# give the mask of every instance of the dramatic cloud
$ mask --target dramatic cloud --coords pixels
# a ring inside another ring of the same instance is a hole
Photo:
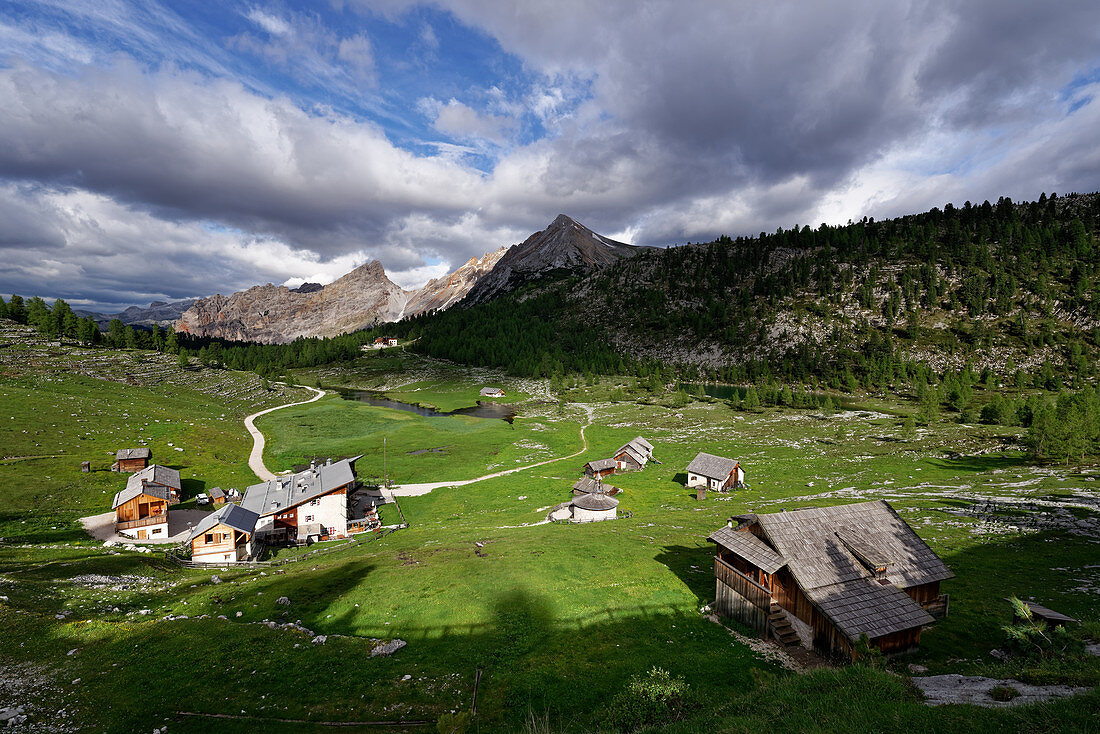
[[[1100,4],[1076,1],[1044,6],[983,0],[969,2],[718,3],[702,0],[622,5],[574,0],[520,3],[497,0],[354,0],[304,11],[259,4],[229,8],[201,3],[179,10],[121,2],[74,7],[28,2],[24,13],[0,11],[0,100],[0,249],[12,254],[0,272],[0,292],[33,292],[117,304],[230,290],[259,281],[329,280],[369,258],[378,258],[402,285],[413,286],[501,245],[516,243],[563,211],[608,234],[656,245],[913,211],[945,203],[1100,189],[1100,156],[1094,142],[1100,116]],[[116,259],[136,257],[138,244],[164,268],[154,287],[113,271]]]

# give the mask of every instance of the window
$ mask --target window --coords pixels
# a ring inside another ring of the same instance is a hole
[[[213,534],[209,533],[207,533],[204,537],[204,542],[207,544],[211,544],[214,542],[214,538]]]
[[[159,528],[155,528],[151,531],[153,535],[157,535],[161,533],[163,529]]]
[[[310,523],[308,522],[313,522],[315,517],[314,515],[307,515],[305,518],[305,522]]]
[[[315,498],[310,501],[310,506],[317,506],[321,503],[319,498]]]

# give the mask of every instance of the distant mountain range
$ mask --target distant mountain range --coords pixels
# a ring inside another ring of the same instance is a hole
[[[545,229],[512,248],[505,247],[469,261],[448,276],[431,281],[418,290],[406,291],[392,282],[378,261],[370,261],[324,287],[309,283],[295,289],[267,284],[227,296],[219,295],[197,300],[179,314],[175,323],[178,330],[199,336],[268,343],[285,343],[300,337],[328,337],[424,313],[443,310],[461,302],[483,302],[528,282],[553,275],[589,273],[625,257],[632,257],[643,249],[605,238],[563,214],[559,216]]]
[[[147,307],[132,306],[117,314],[107,314],[82,310],[73,310],[79,318],[90,317],[97,322],[101,329],[106,330],[110,321],[117,318],[127,325],[150,328],[154,324],[161,327],[166,327],[176,323],[184,312],[196,303],[198,299],[189,299],[172,302],[154,301]]]

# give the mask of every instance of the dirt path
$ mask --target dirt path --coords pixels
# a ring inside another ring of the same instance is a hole
[[[266,468],[263,461],[263,453],[265,445],[265,440],[261,432],[256,428],[254,420],[263,415],[285,408],[315,402],[325,395],[324,391],[320,389],[306,386],[301,386],[315,393],[314,397],[305,401],[301,401],[263,410],[246,417],[244,421],[245,426],[254,439],[254,445],[249,458],[249,467],[261,481],[268,481],[274,479],[275,475]]]
[[[587,414],[587,422],[580,430],[580,436],[582,440],[582,448],[573,454],[501,471],[470,479],[399,485],[386,492],[393,496],[400,497],[421,496],[441,487],[453,487],[462,486],[526,470],[568,459],[581,455],[588,450],[585,429],[591,424],[593,410],[589,405],[579,405]]]

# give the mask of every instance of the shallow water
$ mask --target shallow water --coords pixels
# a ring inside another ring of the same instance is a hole
[[[461,415],[492,419],[499,419],[511,424],[516,416],[516,410],[511,405],[481,401],[475,406],[463,408],[448,412],[442,412],[437,410],[390,399],[379,393],[369,391],[340,388],[334,388],[344,399],[364,402],[372,406],[403,410],[427,417],[435,417]]]

